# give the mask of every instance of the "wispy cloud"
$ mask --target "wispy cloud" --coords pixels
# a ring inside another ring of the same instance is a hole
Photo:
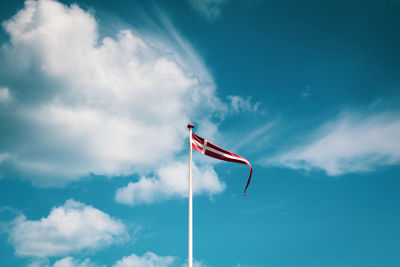
[[[247,264],[239,263],[234,267],[262,267],[258,265]]]
[[[8,88],[6,87],[0,87],[0,104],[2,103],[9,102],[11,100],[11,96]]]
[[[239,211],[240,214],[248,214],[248,215],[252,214],[256,214],[263,213],[267,211],[271,211],[280,209],[283,206],[281,205],[276,204],[274,205],[269,205],[256,207],[252,207]]]
[[[13,245],[18,256],[38,257],[61,256],[73,253],[78,253],[84,250],[95,250],[126,239],[128,238],[127,228],[122,222],[95,208],[73,200],[67,200],[63,206],[53,208],[49,215],[39,220],[27,220],[24,215],[18,216],[11,224],[9,235],[9,241]]]
[[[302,91],[301,96],[301,98],[307,98],[311,96],[311,92],[310,91],[311,87],[310,86],[306,86],[306,88]]]
[[[248,134],[244,135],[244,137],[240,139],[240,141],[236,143],[233,147],[233,150],[237,151],[241,149],[242,147],[247,146],[253,149],[265,149],[265,143],[272,137],[269,133],[269,131],[275,127],[277,123],[275,122],[269,122],[252,131]],[[264,145],[261,148],[260,145]],[[253,144],[258,144],[258,147],[257,145]]]
[[[220,17],[221,15],[221,10],[222,6],[229,0],[188,0],[192,8],[205,18],[210,21],[214,21]]]
[[[189,3],[192,9],[208,21],[210,22],[214,22],[220,18],[223,14],[223,10],[228,3],[231,2],[235,2],[232,0],[187,0]],[[257,4],[263,1],[261,0],[236,0],[236,2],[241,2],[242,4],[251,5]]]
[[[368,113],[358,112],[345,112],[335,119],[325,124],[309,136],[309,141],[299,145],[291,150],[283,153],[271,158],[265,159],[262,163],[284,166],[295,169],[314,170],[323,170],[329,175],[333,176],[348,173],[373,171],[380,167],[397,164],[400,162],[400,114],[395,112]]]
[[[260,104],[260,102],[253,103],[251,97],[243,98],[239,96],[228,96],[228,98],[230,101],[230,106],[232,110],[232,111],[237,113],[245,111],[248,112],[260,112],[259,108]]]

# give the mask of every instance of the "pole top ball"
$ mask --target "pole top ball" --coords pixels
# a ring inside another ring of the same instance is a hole
[[[194,124],[190,123],[186,126],[189,128],[194,128]]]

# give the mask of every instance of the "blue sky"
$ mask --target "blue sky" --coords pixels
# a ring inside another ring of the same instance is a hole
[[[0,256],[2,266],[63,267],[185,266],[187,254],[187,187],[188,135],[186,123],[193,122],[197,134],[248,159],[255,169],[246,199],[243,194],[248,172],[247,166],[217,161],[194,151],[194,248],[195,266],[273,267],[400,266],[400,228],[400,108],[400,1],[275,1],[257,0],[115,1],[77,1],[30,0],[1,3],[0,59]]]

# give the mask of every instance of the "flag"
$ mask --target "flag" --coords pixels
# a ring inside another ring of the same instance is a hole
[[[242,164],[249,166],[250,172],[248,180],[244,192],[245,197],[246,195],[246,191],[250,183],[251,178],[252,174],[252,167],[248,160],[236,154],[224,149],[219,147],[205,139],[196,135],[196,134],[192,133],[192,148],[201,152],[205,155],[221,160]]]

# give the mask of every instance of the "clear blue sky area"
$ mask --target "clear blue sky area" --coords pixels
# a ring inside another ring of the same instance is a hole
[[[400,1],[239,0],[131,1],[92,1],[17,0],[1,2],[0,61],[0,266],[61,267],[187,266],[187,209],[188,139],[186,123],[195,123],[194,132],[220,146],[246,158],[253,165],[253,177],[245,198],[243,192],[248,176],[248,166],[208,158],[194,150],[194,249],[195,267],[231,266],[236,267],[399,267],[400,260]]]

